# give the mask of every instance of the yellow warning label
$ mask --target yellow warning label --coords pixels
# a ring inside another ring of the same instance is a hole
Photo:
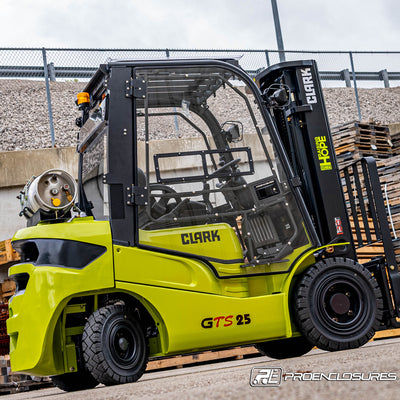
[[[330,170],[332,170],[332,165],[330,161],[330,156],[328,147],[326,143],[327,139],[326,140],[326,136],[317,136],[319,137],[315,137],[315,141],[318,157],[319,162],[320,160],[320,167],[321,171]]]

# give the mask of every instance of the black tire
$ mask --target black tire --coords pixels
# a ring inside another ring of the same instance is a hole
[[[99,382],[107,385],[111,385],[134,382],[138,380],[143,374],[146,368],[148,359],[148,348],[146,339],[142,327],[131,311],[123,305],[108,305],[97,310],[90,316],[85,326],[82,338],[82,345],[85,363],[88,369]]]
[[[67,373],[51,377],[53,384],[60,389],[68,392],[75,391],[91,389],[97,386],[100,383],[87,371],[77,371],[79,372]]]
[[[376,281],[366,268],[352,260],[341,258],[331,258],[318,262],[307,270],[299,281],[295,293],[295,317],[298,328],[307,339],[318,347],[325,350],[334,351],[360,347],[371,339],[374,335],[375,331],[379,328],[383,313],[383,301],[380,289]]]
[[[256,349],[262,354],[269,357],[277,359],[283,359],[295,357],[298,357],[307,353],[315,346],[309,342],[303,337],[293,337],[295,338],[283,339],[259,343],[255,345]]]

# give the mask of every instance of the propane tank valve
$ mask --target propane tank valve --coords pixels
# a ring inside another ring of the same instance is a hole
[[[19,196],[21,207],[20,215],[24,215],[29,220],[36,212],[41,211],[46,217],[46,219],[56,218],[61,218],[70,210],[74,203],[77,193],[77,186],[73,177],[65,171],[56,169],[52,169],[44,172],[39,177],[32,177],[27,183]]]

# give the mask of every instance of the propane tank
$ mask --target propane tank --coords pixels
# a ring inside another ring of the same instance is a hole
[[[37,177],[33,177],[27,182],[19,197],[21,205],[21,209],[20,216],[24,215],[28,220],[39,210],[45,213],[47,218],[59,218],[63,216],[70,210],[74,203],[77,193],[77,186],[73,177],[65,171],[57,169],[52,169],[46,171]]]

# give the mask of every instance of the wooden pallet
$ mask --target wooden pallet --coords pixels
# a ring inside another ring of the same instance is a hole
[[[29,375],[23,374],[16,372],[11,372],[10,362],[10,358],[8,354],[4,356],[0,356],[0,395],[10,394],[52,386],[51,378],[45,377],[41,378],[37,377],[33,377],[33,378]]]
[[[253,357],[262,356],[254,346],[247,346],[245,347],[236,347],[231,349],[216,351],[209,351],[192,355],[175,356],[151,361],[149,361],[146,371],[152,371],[170,368],[182,368],[185,366],[191,366],[200,363],[204,363],[216,361],[225,361],[228,359],[242,359],[246,357]],[[376,332],[374,336],[371,340],[372,341],[394,337],[400,337],[400,329],[390,329]]]
[[[13,280],[7,279],[2,283],[0,285],[0,299],[4,302],[8,302],[8,299],[15,294],[16,286],[15,282]]]
[[[191,355],[176,356],[149,361],[146,371],[157,370],[167,368],[181,368],[185,365],[188,365],[206,362],[227,360],[228,359],[242,359],[247,356],[260,356],[260,353],[256,350],[254,346],[248,346],[244,347],[237,347],[230,349],[215,351],[208,351]]]
[[[209,351],[191,355],[177,356],[154,360],[149,361],[146,372],[151,372],[164,369],[179,368],[195,365],[201,363],[217,362],[226,361],[231,359],[238,360],[248,357],[260,357],[262,356],[254,346],[247,346],[245,347],[237,347],[230,349],[215,351]],[[0,395],[11,394],[44,388],[53,386],[50,377],[34,378],[32,380],[30,376],[9,372],[7,382],[0,384]],[[386,339],[394,337],[400,337],[400,329],[391,329],[376,332],[371,341]],[[9,360],[8,356],[5,357]]]
[[[24,392],[52,387],[54,386],[50,378],[48,377],[43,377],[39,381],[30,379],[16,382],[8,382],[0,385],[0,395],[14,394]]]
[[[0,265],[18,261],[20,259],[19,255],[12,247],[11,243],[11,239],[7,239],[9,240],[0,241]]]
[[[372,340],[386,339],[389,338],[400,337],[400,328],[396,329],[392,329],[384,330],[376,332]]]
[[[342,168],[348,165],[353,161],[365,156],[373,156],[379,159],[387,159],[391,157],[395,154],[393,149],[394,147],[388,126],[375,124],[371,122],[362,123],[355,121],[350,122],[332,128],[332,135],[338,160],[339,168]]]

